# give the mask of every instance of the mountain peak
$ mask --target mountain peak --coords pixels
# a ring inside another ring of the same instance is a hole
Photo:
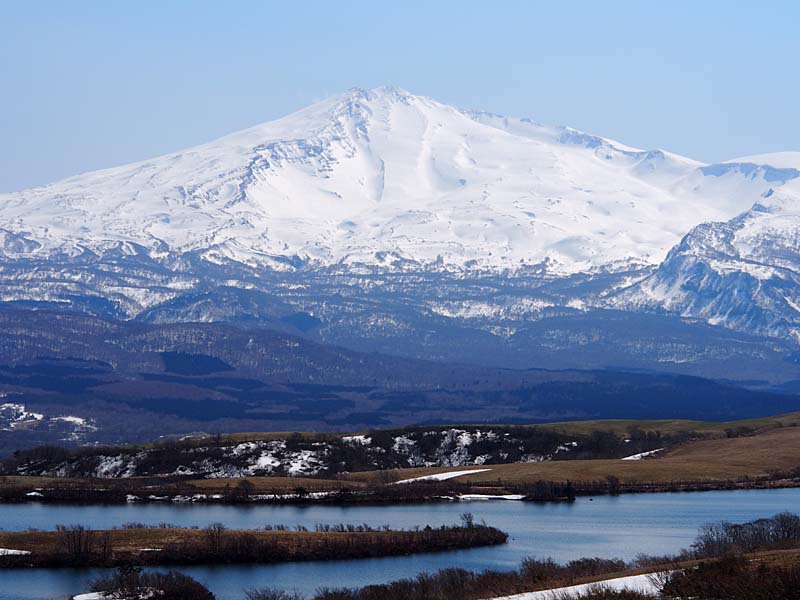
[[[78,176],[46,187],[4,196],[0,209],[0,227],[18,236],[4,250],[10,254],[82,253],[87,248],[99,256],[120,244],[134,245],[158,260],[191,253],[216,261],[232,261],[275,268],[276,263],[319,266],[356,263],[384,267],[385,257],[394,256],[393,262],[438,269],[507,271],[541,265],[563,274],[629,261],[657,263],[685,232],[702,220],[726,220],[746,209],[768,187],[751,178],[746,196],[730,195],[728,180],[699,172],[695,162],[660,151],[650,153],[569,128],[544,127],[529,120],[460,110],[390,85],[369,90],[355,88],[287,116],[188,150],[135,164]]]
[[[406,102],[419,99],[422,97],[413,94],[402,88],[391,85],[383,85],[371,89],[367,89],[359,87],[352,87],[340,94],[333,97],[337,104],[345,104],[357,102]],[[328,102],[329,101],[323,100],[322,103]]]
[[[481,319],[503,332],[511,321],[537,319],[546,306],[575,311],[594,306],[673,312],[735,327],[800,338],[799,278],[800,173],[791,154],[707,165],[661,150],[645,151],[567,127],[548,127],[529,120],[458,109],[390,85],[367,90],[354,88],[289,115],[187,150],[132,164],[78,176],[40,188],[0,196],[0,301],[74,305],[127,317],[186,315],[193,321],[228,313],[269,314],[264,298],[288,298],[276,280],[308,290],[318,281],[338,295],[337,275],[354,282],[365,272],[380,294],[395,294],[396,274],[408,274],[409,293],[420,299],[419,309],[445,318]],[[472,291],[446,304],[412,282],[459,280]],[[524,295],[476,301],[473,286],[487,275],[504,286],[520,285]],[[370,323],[395,328],[394,317],[373,314]],[[208,302],[207,290],[226,289],[219,302]],[[316,292],[309,290],[294,310],[304,310]],[[227,306],[231,291],[244,303]]]
[[[419,97],[403,88],[393,85],[383,85],[371,89],[368,93],[374,96],[379,96],[397,98],[406,99],[412,97]]]

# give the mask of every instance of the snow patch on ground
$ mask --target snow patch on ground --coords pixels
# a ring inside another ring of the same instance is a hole
[[[459,501],[488,501],[495,500],[518,501],[524,500],[525,496],[518,494],[492,495],[484,494],[463,494],[458,496]]]
[[[51,419],[57,421],[61,421],[70,423],[81,426],[87,426],[88,424],[86,419],[80,417],[74,416],[58,416]]]
[[[398,484],[402,484],[420,481],[443,481],[452,479],[463,476],[490,471],[493,469],[474,469],[472,470],[455,471],[443,473],[439,473],[423,476],[401,480],[394,483]]]
[[[498,597],[491,600],[554,600],[569,594],[582,594],[595,589],[606,589],[616,591],[626,590],[639,592],[645,594],[655,596],[659,593],[657,586],[651,581],[648,575],[637,575],[606,580],[589,584],[577,585],[509,596]]]
[[[661,448],[650,451],[639,453],[622,458],[621,460],[628,461],[638,461],[654,455],[657,453],[662,452],[665,448]]]
[[[96,468],[96,476],[99,478],[110,478],[123,477],[126,472],[133,470],[134,466],[128,458],[120,455],[114,456],[104,456]]]
[[[0,405],[0,422],[5,424],[4,430],[10,430],[28,423],[44,420],[44,415],[26,410],[26,406],[22,404],[12,403],[4,403]]]
[[[5,402],[0,405],[0,431],[10,431],[21,429],[40,431],[47,430],[60,432],[66,430],[67,437],[62,439],[66,441],[78,441],[82,439],[85,433],[97,431],[97,428],[90,419],[74,416],[59,416],[51,417],[30,410],[23,404],[19,403]],[[0,399],[7,398],[7,394],[0,393]]]
[[[321,460],[318,452],[310,450],[302,450],[290,454],[287,474],[291,476],[311,474],[315,474],[323,468],[323,464]]]
[[[371,444],[373,440],[369,437],[364,435],[354,435],[350,436],[345,436],[341,438],[343,442],[353,445],[367,446]]]
[[[29,551],[12,549],[0,548],[0,556],[26,555],[30,555],[32,553]]]

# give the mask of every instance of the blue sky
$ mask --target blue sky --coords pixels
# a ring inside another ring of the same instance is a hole
[[[16,190],[90,170],[138,160],[186,147],[284,114],[352,86],[369,88],[389,83],[452,104],[571,126],[645,148],[660,147],[709,162],[747,154],[800,148],[800,79],[798,75],[800,2],[631,1],[579,2],[493,1],[300,2],[106,1],[8,1],[0,3],[0,191]]]

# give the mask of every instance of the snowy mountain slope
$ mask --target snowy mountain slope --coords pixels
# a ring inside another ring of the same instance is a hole
[[[41,188],[0,196],[0,228],[7,230],[2,250],[8,258],[61,254],[74,257],[85,252],[144,254],[164,264],[191,251],[212,262],[236,261],[259,267],[284,268],[288,265],[350,263],[385,265],[398,259],[453,268],[514,269],[547,261],[552,271],[569,273],[621,261],[658,262],[689,228],[703,221],[727,219],[750,206],[752,190],[730,194],[730,184],[720,188],[717,174],[705,175],[701,164],[661,151],[641,151],[569,129],[540,126],[528,121],[462,111],[391,87],[368,91],[354,90],[278,120],[191,149],[136,164],[85,174]],[[748,179],[760,194],[762,180]],[[690,202],[701,192],[703,203]]]
[[[599,307],[682,315],[749,332],[783,336],[795,331],[796,287],[791,200],[768,214],[757,206],[791,197],[800,179],[800,154],[789,152],[749,157],[708,165],[661,150],[641,150],[569,128],[540,125],[532,121],[455,108],[394,88],[353,90],[284,117],[193,148],[138,163],[85,174],[39,188],[0,196],[0,304],[74,310],[110,317],[154,322],[248,320],[283,327],[300,319],[322,341],[361,347],[362,341],[410,339],[423,330],[431,343],[442,336],[456,335],[463,345],[523,337],[533,321],[582,313]],[[752,276],[754,265],[783,275],[766,279]],[[427,346],[413,356],[440,357]]]
[[[784,152],[777,152],[754,155],[733,159],[726,162],[735,163],[748,163],[760,165],[768,165],[780,169],[792,169],[796,171],[800,170],[800,152],[796,151],[786,151]]]
[[[612,305],[630,310],[659,309],[716,324],[721,323],[728,327],[779,337],[789,337],[800,341],[800,182],[791,182],[777,192],[770,190],[749,210],[729,221],[700,224],[689,233],[652,275],[613,298]]]

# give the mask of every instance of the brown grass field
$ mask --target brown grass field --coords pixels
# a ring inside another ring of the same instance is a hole
[[[714,422],[683,420],[609,420],[575,421],[534,425],[532,427],[555,429],[567,433],[588,434],[594,431],[606,431],[619,434],[624,434],[634,428],[644,431],[658,431],[666,434],[675,433],[703,433],[712,434],[717,433],[721,435],[728,429],[743,428],[748,428],[757,430],[778,427],[800,426],[800,411],[773,416],[725,422]]]

